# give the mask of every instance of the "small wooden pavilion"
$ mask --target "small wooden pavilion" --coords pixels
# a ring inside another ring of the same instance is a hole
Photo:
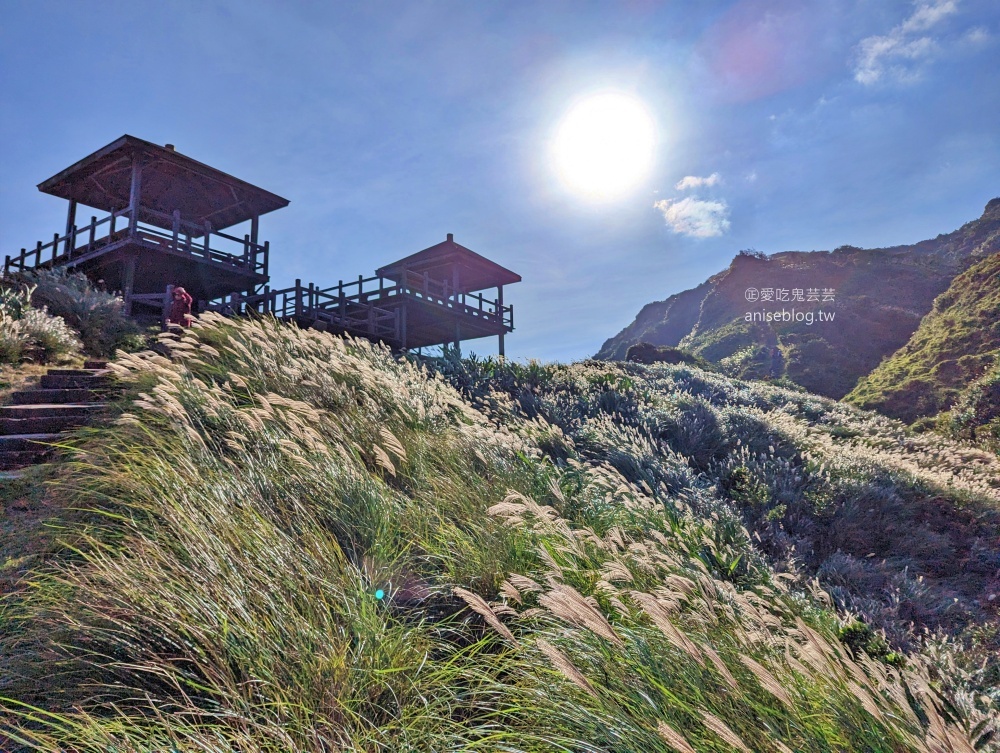
[[[496,335],[499,339],[499,354],[504,355],[504,335],[513,328],[512,310],[503,303],[503,286],[522,281],[521,276],[455,242],[452,233],[447,233],[446,240],[376,270],[377,276],[394,282],[399,292],[393,296],[383,296],[382,305],[387,308],[398,308],[401,312],[401,341],[406,349],[439,344],[454,343],[455,347],[463,340]],[[481,291],[495,288],[498,294],[494,300],[485,299]]]
[[[324,331],[343,332],[382,341],[397,349],[408,350],[435,345],[459,347],[460,341],[491,336],[498,336],[500,356],[504,355],[504,336],[513,330],[513,307],[503,303],[503,286],[522,281],[519,275],[455,242],[451,233],[445,241],[380,268],[374,277],[359,276],[356,281],[340,281],[335,286],[324,288],[297,280],[294,286],[280,290],[267,290],[262,294],[240,301],[242,305]],[[495,298],[486,297],[481,292],[493,288],[498,292]],[[224,308],[232,311],[233,303],[227,303]]]
[[[128,313],[137,305],[151,307],[159,314],[167,284],[182,284],[196,300],[209,301],[236,293],[252,296],[268,282],[268,242],[259,242],[259,216],[288,205],[287,200],[177,152],[172,145],[160,146],[127,134],[38,185],[40,191],[69,201],[65,232],[5,260],[5,271],[52,267],[64,267],[79,270],[108,289],[121,291]],[[105,213],[104,217],[92,216],[89,223],[77,224],[78,206],[91,207]],[[222,231],[249,222],[248,231],[241,238]]]

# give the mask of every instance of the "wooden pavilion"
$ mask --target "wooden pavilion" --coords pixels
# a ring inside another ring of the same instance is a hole
[[[408,350],[435,345],[459,347],[460,341],[491,336],[498,336],[500,356],[504,356],[504,336],[513,330],[513,307],[503,303],[503,286],[522,281],[519,275],[457,243],[449,232],[445,241],[380,268],[374,277],[359,279],[324,288],[297,280],[294,286],[280,290],[267,290],[262,294],[237,302],[244,306],[326,331],[347,333],[382,341],[397,349]],[[486,297],[481,292],[493,288],[498,292],[495,298]],[[224,309],[234,311],[234,302],[227,302]]]
[[[182,284],[196,300],[210,301],[236,292],[254,296],[268,281],[268,243],[258,241],[259,216],[288,205],[287,200],[177,152],[172,145],[160,146],[127,134],[38,185],[39,191],[68,200],[65,232],[5,260],[5,272],[35,268],[63,267],[82,271],[95,282],[102,280],[106,289],[121,291],[128,313],[137,305],[153,306],[159,316],[165,288],[170,284]],[[80,205],[103,211],[104,217],[92,216],[89,223],[77,225],[76,215]],[[249,231],[240,238],[222,231],[249,221]]]
[[[217,310],[227,314],[266,313],[306,326],[382,341],[399,351],[437,345],[459,347],[460,341],[497,335],[500,355],[504,354],[504,336],[513,330],[513,308],[503,303],[503,286],[522,281],[517,274],[459,244],[448,234],[446,240],[378,269],[375,276],[324,288],[297,280],[294,286],[273,291],[268,284],[269,243],[259,241],[259,216],[289,205],[287,200],[177,152],[172,145],[161,146],[127,134],[38,185],[40,191],[69,201],[65,232],[5,260],[5,273],[36,268],[67,268],[84,272],[92,281],[122,293],[128,314],[160,317],[164,324],[173,285],[182,284],[197,302],[195,311]],[[89,223],[77,225],[78,206],[88,206],[106,213],[103,217],[92,216]],[[242,238],[224,231],[244,223],[250,224]],[[481,293],[491,289],[498,291],[492,300]]]

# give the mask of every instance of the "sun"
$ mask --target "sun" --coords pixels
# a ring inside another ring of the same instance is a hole
[[[618,92],[606,92],[588,97],[571,108],[558,126],[553,143],[552,154],[555,169],[560,179],[570,191],[590,199],[605,200],[620,198],[638,186],[651,169],[654,157],[656,134],[654,121],[643,102],[634,96]]]

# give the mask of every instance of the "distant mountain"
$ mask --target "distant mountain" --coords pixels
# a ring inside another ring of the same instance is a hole
[[[935,300],[932,309],[906,344],[861,380],[846,398],[849,402],[910,422],[922,417],[933,416],[952,407],[970,387],[1000,361],[1000,254],[994,254],[980,261],[954,279],[949,289]]]
[[[877,249],[843,246],[833,251],[786,252],[767,255],[743,251],[735,257],[729,267],[697,287],[643,307],[635,321],[605,343],[595,357],[604,360],[623,360],[629,346],[640,342],[679,347],[722,365],[729,374],[744,378],[785,378],[819,394],[840,399],[850,392],[860,380],[910,339],[937,296],[947,290],[955,277],[985,257],[1000,251],[1000,199],[990,200],[981,218],[963,225],[959,230],[911,245]]]

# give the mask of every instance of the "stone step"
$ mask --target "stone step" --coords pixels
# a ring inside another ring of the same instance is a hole
[[[88,415],[85,413],[56,416],[39,416],[24,418],[8,418],[0,417],[0,436],[59,432],[88,423]]]
[[[59,404],[49,403],[18,405],[0,405],[0,419],[18,419],[48,417],[61,417],[66,416],[85,417],[106,406],[104,402],[84,402],[80,403],[67,403]]]
[[[96,369],[98,370],[107,368],[108,362],[104,360],[89,360],[85,362],[83,368],[86,369]]]
[[[34,433],[32,434],[24,434],[0,436],[0,452],[23,451],[43,451],[47,449],[46,446],[58,441],[63,436],[58,433]]]
[[[45,462],[52,452],[52,448],[44,448],[39,450],[0,450],[0,471],[9,471]]]
[[[89,402],[93,401],[94,395],[91,390],[79,388],[68,388],[66,389],[32,389],[13,392],[10,397],[10,403],[17,405],[51,403],[66,403]]]
[[[51,372],[40,377],[40,387],[44,389],[71,389],[80,388],[89,389],[105,387],[111,385],[111,379],[107,376],[88,373],[81,375],[73,375],[53,374]]]
[[[51,368],[47,370],[47,374],[61,376],[85,376],[102,375],[108,371],[104,369],[62,368]]]

